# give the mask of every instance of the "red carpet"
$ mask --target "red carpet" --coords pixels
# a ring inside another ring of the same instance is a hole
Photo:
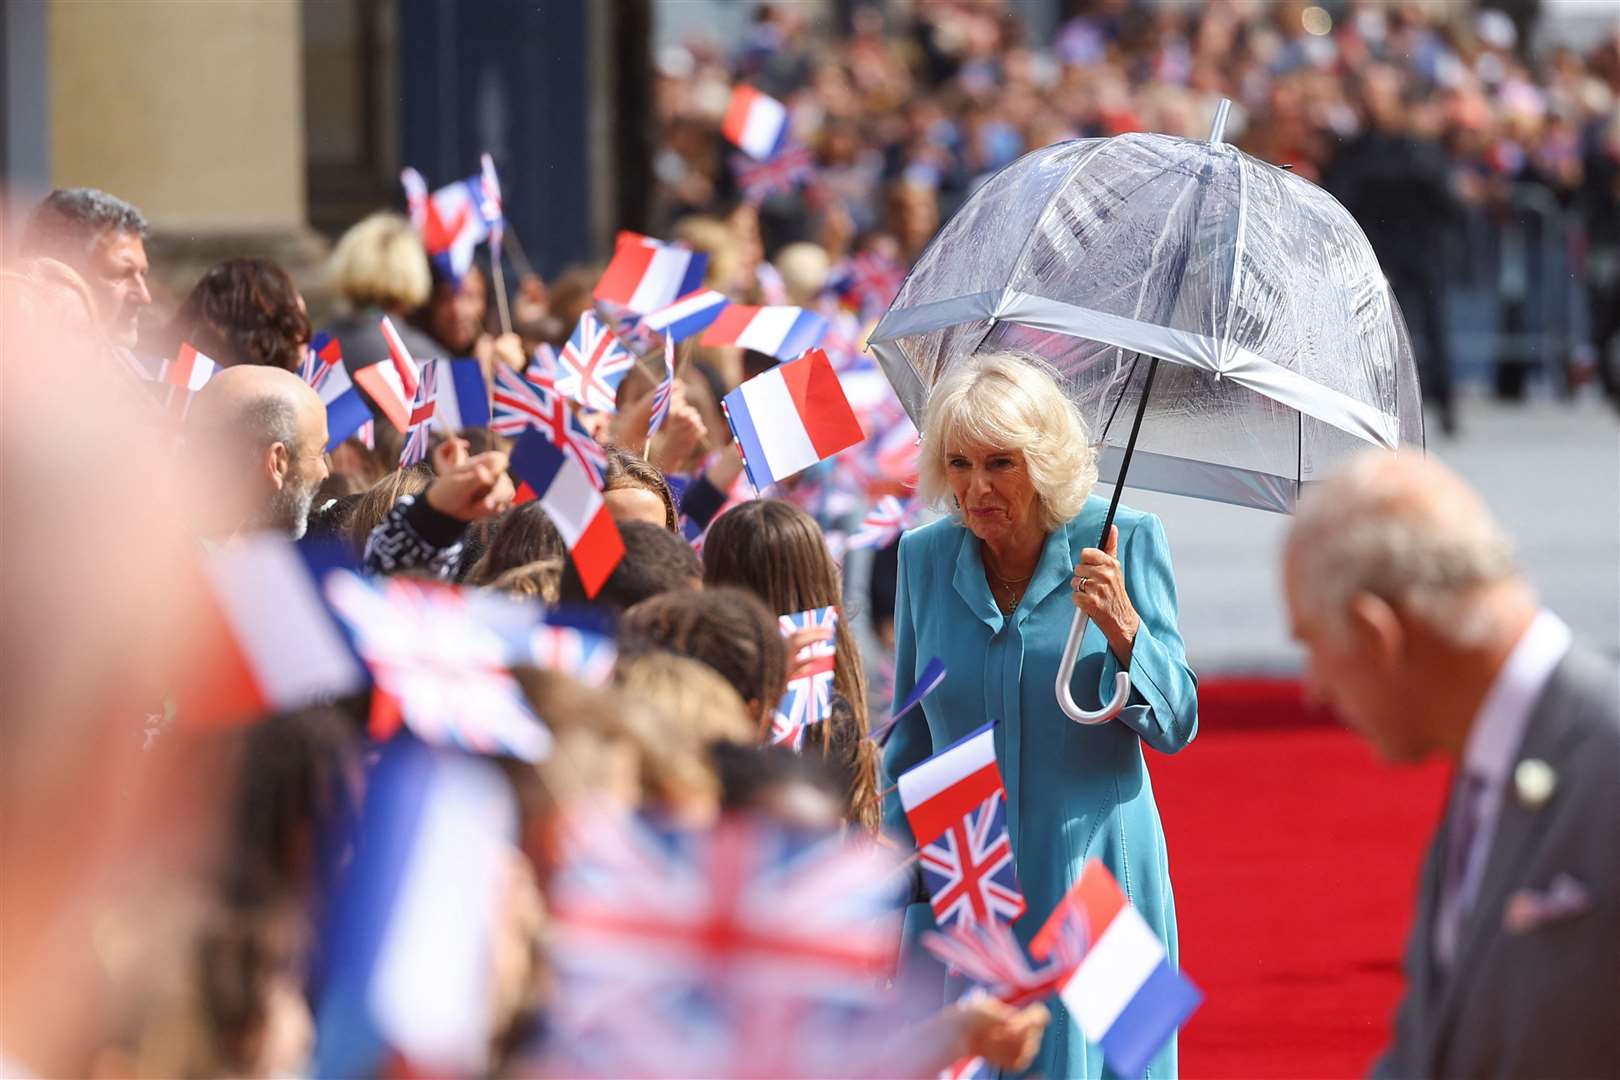
[[[1385,1043],[1402,982],[1399,967],[1423,850],[1441,811],[1446,775],[1444,767],[1397,768],[1381,764],[1359,738],[1304,706],[1295,683],[1227,680],[1200,684],[1200,733],[1188,749],[1173,757],[1150,754],[1149,766],[1167,835],[1177,906],[1183,970],[1205,991],[1206,1001],[1181,1034],[1182,1074],[1189,1077],[1360,1077]]]

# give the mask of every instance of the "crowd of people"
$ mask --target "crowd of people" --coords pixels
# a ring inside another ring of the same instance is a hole
[[[1037,40],[1012,4],[963,0],[884,8],[856,5],[847,34],[813,22],[799,4],[763,4],[745,42],[731,49],[697,36],[660,53],[657,100],[664,137],[655,168],[667,221],[730,206],[740,190],[719,126],[732,84],[743,79],[788,104],[796,133],[814,154],[814,177],[797,193],[765,197],[759,219],[768,252],[794,240],[819,243],[835,262],[890,235],[908,263],[981,180],[1022,153],[1060,140],[1141,131],[1205,138],[1221,98],[1234,102],[1225,137],[1247,152],[1327,187],[1355,214],[1389,274],[1423,360],[1425,396],[1448,431],[1454,425],[1446,291],[1448,283],[1498,254],[1494,236],[1515,216],[1514,187],[1528,185],[1548,194],[1574,227],[1566,234],[1560,217],[1555,245],[1568,245],[1574,278],[1585,281],[1589,331],[1576,366],[1601,376],[1610,395],[1620,394],[1617,349],[1620,309],[1620,38],[1611,31],[1584,50],[1562,45],[1533,51],[1530,28],[1501,10],[1467,4],[1354,2],[1329,12],[1300,0],[1179,5],[1086,0],[1049,41]]]
[[[307,377],[312,343],[329,334],[350,374],[411,355],[475,358],[487,388],[563,343],[592,303],[600,266],[519,278],[504,321],[480,263],[454,274],[402,215],[380,210],[339,238],[327,269],[336,312],[316,312],[272,260],[238,257],[211,268],[167,311],[154,306],[140,210],[93,188],[53,190],[29,218],[3,279],[4,697],[0,1075],[269,1076],[405,1072],[507,1075],[927,1075],[964,1067],[1088,1076],[1105,1068],[1102,1044],[1052,993],[967,993],[914,947],[938,915],[902,776],[989,729],[1000,767],[982,826],[1005,829],[1025,977],[1035,980],[1022,949],[1093,861],[1113,875],[1162,959],[1177,965],[1177,927],[1166,846],[1142,747],[1174,754],[1195,738],[1198,689],[1179,634],[1168,538],[1153,515],[1106,508],[1085,423],[1036,356],[980,355],[935,387],[919,434],[857,344],[941,221],[986,173],[1051,140],[1143,128],[1196,136],[1222,95],[1238,102],[1238,144],[1380,208],[1391,204],[1370,139],[1396,139],[1408,165],[1432,147],[1436,200],[1492,200],[1513,180],[1536,174],[1596,223],[1614,212],[1618,55],[1557,53],[1529,63],[1500,19],[1456,20],[1437,7],[1355,5],[1335,27],[1301,4],[1152,8],[1098,0],[1037,49],[995,3],[918,4],[900,28],[859,6],[846,39],[816,38],[792,4],[767,5],[735,54],[692,43],[659,56],[663,234],[707,255],[705,284],[738,301],[800,305],[828,321],[824,346],[870,439],[755,493],[720,399],[778,361],[747,349],[682,342],[669,372],[638,361],[609,411],[572,408],[606,457],[600,495],[624,551],[602,583],[581,572],[572,528],[523,493],[509,438],[483,427],[434,431],[424,461],[401,466],[402,436],[374,400],[372,433],[330,444],[327,407]],[[1584,654],[1527,590],[1486,512],[1443,468],[1385,454],[1358,464],[1305,506],[1284,563],[1291,615],[1318,689],[1391,760],[1443,755],[1483,769],[1478,788],[1459,782],[1425,879],[1408,992],[1384,1067],[1393,1075],[1475,1074],[1497,1066],[1579,1073],[1620,1053],[1601,1009],[1613,1004],[1619,904],[1612,849],[1577,827],[1614,807],[1613,663]],[[311,683],[338,664],[292,633],[291,598],[264,585],[221,594],[218,565],[268,537],[353,567],[400,651],[370,664],[368,684],[284,707],[237,684],[270,653],[284,681]],[[783,928],[764,918],[740,941],[729,909],[669,934],[615,967],[615,933],[763,870],[740,860],[801,857],[781,836],[828,838],[887,860],[766,893],[796,934],[773,978],[731,987],[736,955]],[[780,96],[814,142],[814,171],[783,191],[744,192],[715,131],[737,78]],[[450,604],[482,632],[512,619],[464,612],[493,601],[583,630],[540,660],[492,660],[435,622]],[[447,716],[458,693],[536,719],[519,740],[434,729],[403,700],[407,664],[422,665]],[[1516,1002],[1467,991],[1458,1026],[1435,1017],[1451,986],[1509,982],[1522,971],[1519,934],[1593,911],[1532,965],[1551,982]],[[1093,622],[1070,681],[1089,708],[1129,684],[1108,723],[1070,725],[1051,701],[1065,627],[1077,608]],[[818,664],[831,672],[823,709],[788,746],[772,735],[784,694]],[[812,1029],[802,1009],[830,952],[847,965],[836,1023]],[[848,558],[851,533],[884,495],[912,500],[872,552]],[[849,910],[877,895],[909,924],[873,947]],[[692,1038],[640,977],[683,970],[679,1018],[737,1043]],[[851,982],[904,1001],[864,1028],[842,998]],[[194,388],[157,377],[188,345],[219,368]],[[1532,879],[1494,856],[1492,833],[1541,851]],[[433,875],[388,859],[439,828]],[[1427,272],[1382,251],[1394,288],[1427,289]],[[1155,1073],[1177,1073],[1174,1038],[1140,1049]],[[660,838],[581,823],[584,806],[600,820],[650,822]],[[246,617],[263,637],[252,650],[219,629]],[[670,376],[666,419],[648,434],[661,376]],[[840,613],[832,626],[783,622],[825,608]],[[737,821],[774,831],[735,849]],[[496,763],[473,782],[444,761]],[[602,881],[658,887],[604,899]],[[702,988],[723,1001],[700,1014],[685,1000]],[[703,858],[700,885],[672,876]]]

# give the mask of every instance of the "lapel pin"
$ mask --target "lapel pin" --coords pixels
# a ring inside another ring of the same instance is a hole
[[[1556,771],[1544,760],[1529,758],[1518,763],[1514,772],[1514,782],[1517,798],[1522,805],[1533,810],[1545,804],[1555,791],[1558,780]]]

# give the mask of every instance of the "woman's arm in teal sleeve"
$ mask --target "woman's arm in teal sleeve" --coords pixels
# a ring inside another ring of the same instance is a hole
[[[1179,631],[1177,597],[1168,544],[1159,518],[1149,514],[1122,539],[1120,556],[1127,592],[1141,620],[1133,643],[1129,670],[1133,689],[1128,703],[1117,719],[1133,729],[1149,746],[1163,753],[1175,753],[1192,741],[1197,731],[1196,676],[1186,662],[1184,643]],[[1112,700],[1116,672],[1121,668],[1111,649],[1106,653],[1099,689],[1101,701]]]
[[[908,697],[914,688],[916,675],[916,648],[908,582],[910,567],[908,546],[911,536],[903,536],[899,547],[896,578],[897,584],[894,612],[894,627],[896,647],[894,693],[891,709]],[[885,788],[892,787],[899,775],[928,757],[932,749],[928,726],[919,706],[898,722],[891,732],[883,755]],[[911,846],[912,836],[897,791],[890,791],[884,800],[884,829]]]

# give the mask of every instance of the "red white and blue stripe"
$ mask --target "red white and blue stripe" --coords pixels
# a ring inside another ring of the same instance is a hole
[[[1059,995],[1086,1039],[1099,1047],[1112,1070],[1119,1075],[1141,1075],[1149,1062],[1202,1002],[1202,992],[1172,965],[1162,942],[1122,892],[1110,873],[1098,859],[1091,859],[1064,904],[1082,913],[1092,944]]]
[[[896,724],[944,681],[947,671],[943,661],[936,657],[930,659],[918,676],[912,690],[903,701],[898,704],[889,720],[871,732],[871,738],[880,746],[884,745]]]
[[[779,101],[745,84],[735,85],[722,125],[722,133],[727,140],[754,159],[765,160],[777,155],[787,140],[789,117],[786,107]]]
[[[825,720],[830,713],[835,671],[836,636],[823,641],[813,642],[801,649],[794,659],[795,664],[809,664],[797,676],[789,681],[773,720],[770,742],[774,745],[787,745],[798,751],[802,746],[806,727]],[[778,617],[784,637],[808,629],[836,630],[838,615],[837,607],[830,606]]]
[[[518,503],[538,499],[564,540],[588,597],[594,597],[619,563],[625,552],[622,538],[605,505],[601,493],[584,468],[538,430],[525,431],[513,447],[510,458],[511,470],[521,480],[516,499]]]
[[[711,289],[702,289],[682,296],[672,303],[649,313],[642,318],[641,325],[650,330],[667,334],[675,341],[681,341],[706,329],[717,319],[730,302],[723,294]]]
[[[354,381],[372,400],[397,430],[404,432],[409,427],[412,405],[420,383],[420,369],[390,319],[385,315],[380,322],[380,329],[390,352],[390,360],[368,365],[354,372]]]
[[[707,346],[735,346],[771,355],[780,360],[789,360],[818,345],[827,331],[828,324],[823,317],[804,308],[789,306],[753,306],[732,304],[726,307],[703,334],[700,343]]]
[[[429,193],[424,179],[415,169],[408,167],[401,172],[401,183],[405,190],[410,217],[430,257],[458,281],[472,266],[476,246],[490,237],[491,213],[499,220],[500,207],[498,185],[492,207],[485,190],[485,179],[482,173],[453,183]]]
[[[204,555],[203,569],[208,588],[201,593],[210,629],[194,640],[210,645],[205,664],[199,661],[198,670],[207,675],[177,693],[182,717],[204,725],[261,716],[351,694],[366,687],[367,679],[364,667],[322,597],[322,580],[335,566],[317,546],[296,544],[280,534],[261,533],[243,536]]]
[[[437,387],[437,369],[440,364],[439,360],[429,360],[420,368],[419,382],[406,429],[399,465],[403,468],[424,460],[427,455],[430,441],[429,434],[435,412]]]
[[[314,386],[318,377],[323,373],[325,369],[342,362],[341,346],[339,341],[326,331],[315,333],[306,349],[304,358],[299,371],[300,378],[308,385]]]
[[[751,483],[758,490],[783,480],[862,441],[864,434],[825,353],[815,349],[802,358],[765,371],[727,394],[721,404],[736,438]]]
[[[433,419],[434,427],[451,434],[470,428],[481,428],[490,426],[491,414],[489,391],[478,360],[470,358],[457,358],[437,362],[436,404]],[[497,360],[498,367],[506,366]]]
[[[902,533],[912,512],[910,501],[903,502],[895,496],[886,495],[881,497],[869,510],[858,529],[849,539],[847,548],[885,547]]]
[[[372,415],[363,397],[353,383],[340,357],[337,362],[324,364],[316,370],[311,385],[325,405],[329,439],[325,450],[330,452],[372,420]]]
[[[189,409],[192,398],[220,369],[219,364],[187,343],[182,343],[174,359],[164,360],[160,368],[159,381],[167,386],[166,407],[174,417],[183,418]]]
[[[618,235],[612,260],[593,291],[593,299],[621,306],[639,316],[670,306],[678,299],[700,288],[707,270],[707,254],[623,230]]]
[[[459,588],[400,576],[369,580],[348,571],[327,576],[325,596],[348,627],[379,694],[389,699],[386,705],[415,736],[433,745],[533,762],[545,759],[552,742],[550,731],[531,711],[518,684],[506,668],[512,656],[506,640]],[[374,717],[374,735],[390,735],[395,725]]]
[[[1004,815],[1005,794],[995,756],[993,726],[988,724],[898,777],[900,798],[919,848],[919,861],[938,923],[943,927],[959,922],[1013,921],[1024,912],[1026,904],[1017,883]]]
[[[567,400],[550,385],[520,376],[503,365],[497,365],[492,430],[505,435],[517,436],[532,428],[568,453],[584,470],[598,491],[604,484],[607,465],[605,452],[575,415]]]
[[[563,395],[593,410],[613,412],[617,410],[617,389],[634,365],[636,357],[627,350],[614,332],[588,308],[581,316],[575,329],[558,358],[560,373],[556,387]]]
[[[480,158],[479,195],[479,211],[489,235],[492,247],[500,247],[504,229],[504,219],[501,189],[492,156],[488,153],[483,153]]]

